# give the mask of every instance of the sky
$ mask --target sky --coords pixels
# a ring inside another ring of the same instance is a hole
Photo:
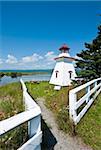
[[[43,1],[0,1],[0,69],[49,69],[54,67],[55,63],[54,59],[59,53],[59,49],[65,42],[70,48],[70,54],[72,57],[76,57],[76,54],[80,52],[83,49],[85,49],[84,44],[86,42],[90,42],[96,37],[97,33],[97,28],[101,21],[99,14],[101,14],[101,2],[99,1]]]

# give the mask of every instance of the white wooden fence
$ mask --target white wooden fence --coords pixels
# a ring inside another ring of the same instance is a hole
[[[76,125],[84,115],[87,111],[95,99],[101,91],[101,78],[99,78],[94,80],[93,80],[76,88],[71,90],[70,89],[69,96],[69,109],[70,119],[73,124]],[[86,91],[84,95],[79,99],[77,99],[77,93],[82,90],[84,89],[85,90],[86,88]],[[85,102],[85,104],[82,110],[80,110],[79,114],[77,111],[80,107],[80,106],[84,104]]]
[[[23,98],[25,105],[25,111],[10,118],[6,119],[2,121],[0,121],[0,135],[5,134],[9,131],[19,126],[25,122],[28,122],[28,130],[29,140],[18,149],[21,150],[41,150],[41,146],[40,145],[42,141],[42,137],[41,124],[41,112],[40,108],[31,97],[28,93],[27,90],[27,89],[24,83],[21,78],[21,80],[20,81],[22,85],[23,91]]]

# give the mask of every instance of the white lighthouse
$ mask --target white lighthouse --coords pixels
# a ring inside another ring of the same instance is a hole
[[[75,80],[76,75],[75,70],[73,63],[73,60],[74,62],[75,58],[71,57],[69,53],[69,49],[67,45],[66,47],[65,43],[59,50],[60,50],[60,53],[58,57],[56,59],[55,57],[56,63],[55,67],[54,69],[50,80],[50,84],[52,84],[60,86],[66,86],[71,85],[72,80]]]

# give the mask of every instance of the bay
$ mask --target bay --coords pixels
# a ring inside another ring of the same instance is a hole
[[[11,83],[15,82],[19,82],[22,77],[23,81],[49,81],[51,76],[51,71],[49,70],[36,70],[38,71],[34,70],[35,71],[31,70],[18,70],[20,71],[16,70],[17,71],[13,70],[9,70],[9,72],[21,72],[19,71],[24,72],[41,72],[41,73],[30,75],[22,75],[21,77],[13,78],[9,76],[3,76],[0,81],[0,86]],[[8,72],[8,70],[3,71],[5,70],[0,71],[1,72]],[[46,72],[47,72],[47,74],[43,73]]]

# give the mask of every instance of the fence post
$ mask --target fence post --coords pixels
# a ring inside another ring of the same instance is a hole
[[[35,134],[40,132],[41,130],[41,115],[36,116],[38,117],[31,119],[33,120],[28,121],[28,134],[29,138],[33,137]],[[40,150],[41,150],[41,145],[38,145],[37,149]],[[36,146],[37,146],[37,145],[36,144]]]
[[[39,115],[35,117],[28,121],[28,137],[31,138],[35,135],[36,135],[41,132],[41,114],[39,114]],[[27,92],[27,89],[22,79],[20,81],[22,85],[23,93],[23,99],[25,106],[25,110],[30,110],[30,109],[29,105],[26,103],[26,99],[28,102],[28,98],[30,102],[30,99]],[[36,150],[41,150],[41,144],[37,144],[39,143],[37,142],[35,142],[34,145],[36,146]],[[42,142],[42,138],[40,142],[41,143]],[[39,111],[39,107],[38,110],[36,111]]]
[[[77,115],[77,113],[75,109],[75,106],[77,98],[76,94],[72,92],[72,89],[69,93],[69,112],[71,125],[72,130],[72,134],[75,135],[76,135],[75,126],[75,121],[74,121]]]
[[[41,131],[41,115],[39,115],[35,118],[34,118],[28,122],[28,133],[30,139],[35,133],[36,133],[40,131]]]
[[[94,87],[98,86],[97,85],[97,80],[94,84]]]
[[[69,93],[69,108],[70,120],[74,120],[74,119],[77,115],[75,108],[76,98],[77,100],[76,95],[76,94],[72,92],[72,89]]]
[[[86,91],[86,93],[90,92],[90,86],[91,85],[87,86]],[[87,104],[90,98],[89,97],[86,99],[86,102]]]
[[[69,92],[69,114],[70,120],[72,124],[73,129],[75,128],[75,124],[76,126],[77,124],[81,119],[87,111],[92,104],[95,99],[97,96],[101,91],[101,78],[100,78],[90,81],[89,82],[82,85],[73,89],[70,91]],[[84,96],[80,97],[79,101],[78,99],[77,101],[77,93],[83,89],[86,89],[86,92]],[[87,103],[82,109],[79,113],[77,111],[83,103],[87,102],[85,103]],[[93,84],[93,88],[92,86]]]

